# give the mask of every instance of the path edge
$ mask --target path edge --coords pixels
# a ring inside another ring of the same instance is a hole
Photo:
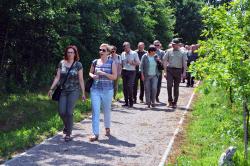
[[[171,152],[172,148],[174,144],[175,139],[180,131],[181,128],[186,115],[189,109],[194,97],[196,93],[195,92],[195,88],[191,96],[187,105],[186,105],[184,113],[183,113],[181,118],[179,122],[178,121],[178,126],[175,131],[166,149],[158,166],[165,166],[166,163],[167,165],[167,160]],[[200,81],[198,81],[197,86],[199,85]]]

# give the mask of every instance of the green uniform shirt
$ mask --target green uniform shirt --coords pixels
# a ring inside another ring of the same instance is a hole
[[[163,58],[163,61],[167,61],[167,67],[176,68],[180,68],[180,69],[184,67],[184,65],[186,62],[186,55],[183,51],[179,50],[174,51],[172,48],[166,51],[166,53]]]

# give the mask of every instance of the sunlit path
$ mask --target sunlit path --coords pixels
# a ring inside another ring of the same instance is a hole
[[[147,110],[144,104],[135,104],[133,109],[121,108],[122,103],[114,103],[112,115],[112,125],[111,130],[112,136],[109,138],[104,135],[104,130],[103,123],[101,123],[101,132],[99,141],[93,143],[89,142],[88,138],[91,132],[91,120],[87,119],[79,123],[74,126],[73,134],[74,140],[68,143],[64,142],[62,133],[29,150],[20,156],[6,162],[6,165],[26,165],[102,165],[140,165],[147,166],[158,165],[175,130],[192,93],[194,88],[185,88],[183,83],[180,89],[179,107],[175,110],[171,109],[166,106],[167,96],[166,82],[164,80],[162,84],[162,89],[160,99],[162,103],[158,104],[155,109]]]

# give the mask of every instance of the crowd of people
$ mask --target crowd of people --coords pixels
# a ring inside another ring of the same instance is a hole
[[[133,107],[133,104],[137,103],[137,97],[138,87],[140,87],[139,96],[140,104],[145,102],[146,108],[156,107],[156,102],[160,102],[159,98],[161,87],[162,78],[165,77],[167,81],[168,101],[168,107],[176,108],[179,95],[179,83],[187,81],[186,87],[194,87],[194,78],[188,70],[188,68],[198,57],[196,50],[198,49],[199,45],[195,44],[191,45],[185,45],[181,43],[179,38],[174,38],[166,51],[162,50],[162,45],[160,41],[156,39],[145,51],[145,46],[143,42],[139,42],[136,50],[132,50],[129,42],[123,42],[123,51],[119,56],[117,53],[117,47],[103,43],[99,46],[99,58],[92,61],[92,62],[89,72],[89,76],[94,80],[90,89],[90,95],[92,110],[92,136],[89,138],[91,142],[98,140],[99,134],[100,110],[104,112],[105,136],[110,136],[111,116],[111,108],[112,100],[115,99],[118,91],[118,82],[120,78],[122,79],[124,100],[125,102],[123,107]],[[64,59],[59,63],[56,76],[47,95],[52,96],[53,92],[58,85],[61,86],[62,90],[59,101],[59,114],[64,124],[63,134],[65,134],[64,141],[71,141],[71,137],[73,122],[73,111],[76,101],[79,97],[81,90],[82,92],[82,100],[85,101],[85,88],[83,78],[83,69],[82,65],[79,61],[79,54],[76,46],[70,45],[65,50],[64,55]]]

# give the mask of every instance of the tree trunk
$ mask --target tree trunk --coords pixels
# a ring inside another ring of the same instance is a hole
[[[249,132],[248,134],[249,124],[249,112],[247,102],[247,98],[244,97],[243,102],[243,116],[244,132],[244,157],[247,162],[248,156],[248,138],[249,134],[248,136]]]
[[[3,71],[4,67],[4,62],[5,64],[4,60],[6,53],[6,49],[8,34],[8,30],[7,30],[4,36],[3,46],[2,55],[0,66],[0,71]]]
[[[229,91],[229,95],[231,104],[235,103],[234,102],[233,99],[233,95],[231,94],[233,94],[232,90],[232,86],[230,85]]]

